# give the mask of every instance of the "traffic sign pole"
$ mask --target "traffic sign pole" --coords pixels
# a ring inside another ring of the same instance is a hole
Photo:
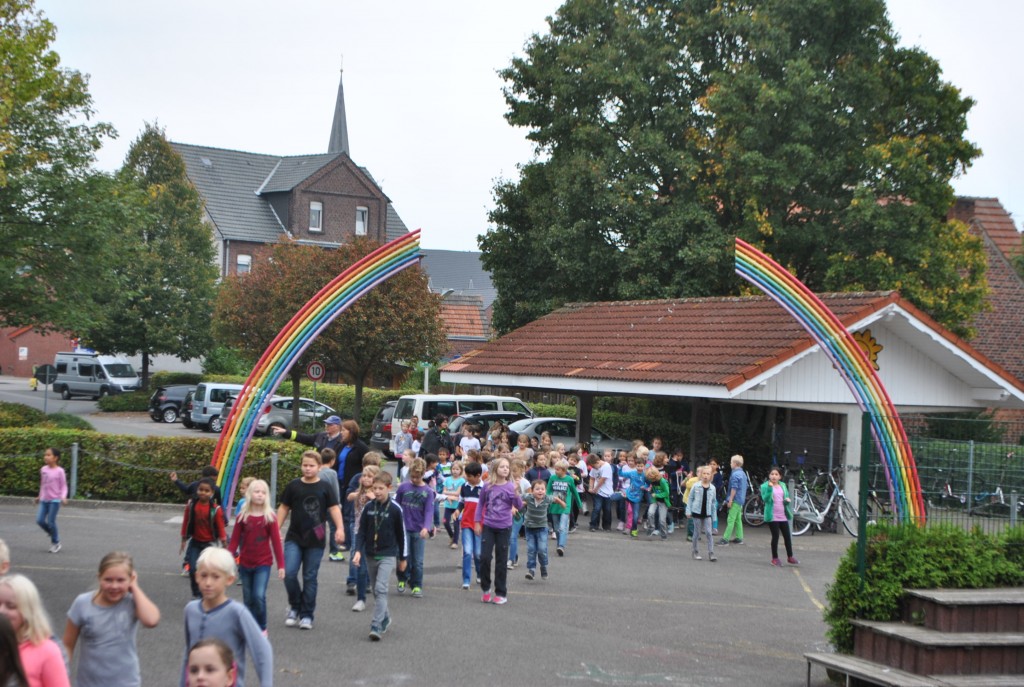
[[[312,361],[307,366],[306,373],[308,378],[313,381],[313,388],[314,418],[317,398],[317,382],[323,379],[326,371],[324,365],[318,361]]]

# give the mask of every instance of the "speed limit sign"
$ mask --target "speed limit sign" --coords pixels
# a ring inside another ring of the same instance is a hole
[[[317,361],[309,363],[306,370],[307,377],[312,381],[316,382],[324,379],[326,370],[323,364]]]

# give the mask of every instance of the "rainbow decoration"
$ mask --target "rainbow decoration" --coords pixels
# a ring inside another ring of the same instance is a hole
[[[813,338],[829,358],[855,396],[857,404],[870,418],[871,431],[885,468],[893,511],[896,521],[924,524],[926,515],[919,478],[910,445],[897,411],[866,354],[839,320],[815,294],[779,264],[751,245],[737,238],[736,243],[735,269],[738,274],[762,290],[795,318]]]
[[[328,325],[358,299],[379,284],[420,261],[418,229],[382,246],[348,268],[325,286],[298,311],[273,340],[254,367],[240,392],[223,428],[211,462],[219,470],[217,482],[225,496],[226,508],[229,512],[246,453],[264,405],[274,394],[289,371],[309,346]]]

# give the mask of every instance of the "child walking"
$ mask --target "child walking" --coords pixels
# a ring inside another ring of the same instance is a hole
[[[659,534],[662,540],[667,539],[668,527],[667,519],[669,511],[670,495],[668,481],[654,465],[646,469],[646,480],[650,486],[650,495],[651,501],[648,513],[648,521],[651,528],[650,536]]]
[[[99,565],[98,579],[99,587],[97,591],[83,593],[76,598],[69,609],[63,639],[70,666],[77,646],[81,646],[78,660],[75,683],[77,687],[107,687],[112,684],[134,687],[141,685],[141,680],[136,641],[137,628],[140,623],[147,628],[156,627],[160,619],[160,611],[141,589],[131,556],[127,552],[115,551],[104,556]]]
[[[692,546],[692,555],[695,560],[702,560],[699,551],[699,542],[701,533],[706,534],[708,555],[711,562],[717,561],[714,551],[713,525],[713,516],[717,509],[717,502],[716,491],[712,481],[712,469],[706,465],[698,469],[700,481],[691,488],[686,510],[686,515],[692,519],[694,524]]]
[[[188,652],[187,663],[188,685],[196,687],[235,687],[237,678],[237,668],[233,653],[229,647],[221,640],[214,638],[207,638],[195,643]]]
[[[475,462],[468,462],[464,469],[466,481],[460,490],[459,517],[463,555],[462,560],[462,590],[470,589],[471,575],[475,571],[478,583],[480,579],[480,556],[481,550],[480,539],[475,528],[476,513],[482,488],[482,466]]]
[[[213,479],[208,477],[200,480],[196,490],[196,498],[189,501],[186,506],[181,531],[181,543],[179,555],[185,551],[193,600],[200,597],[200,590],[196,580],[196,562],[202,551],[218,542],[224,547],[227,541],[224,516],[222,507],[213,501],[215,485]]]
[[[547,484],[545,480],[537,479],[532,483],[530,492],[525,501],[525,514],[524,523],[526,531],[527,549],[527,568],[526,579],[531,580],[535,579],[536,564],[539,559],[541,579],[548,579],[548,516],[549,508],[553,503],[565,508],[565,501],[561,498],[547,493]]]
[[[362,510],[354,548],[353,559],[358,566],[365,560],[369,570],[369,580],[375,596],[375,603],[369,636],[372,641],[380,641],[392,624],[388,606],[388,591],[390,575],[395,568],[401,573],[405,571],[408,552],[404,520],[401,508],[390,499],[391,474],[381,471],[374,477],[373,488],[375,498]]]
[[[68,490],[65,470],[58,465],[61,453],[59,449],[51,447],[45,450],[43,457],[44,464],[40,471],[40,486],[39,493],[35,500],[39,505],[36,523],[47,533],[51,541],[50,553],[60,552],[61,546],[56,520],[61,505],[67,502]]]
[[[273,657],[270,645],[250,612],[243,605],[227,597],[226,590],[234,583],[237,571],[233,557],[225,548],[206,548],[199,557],[197,565],[202,597],[187,604],[184,613],[185,646],[180,674],[180,687],[188,686],[188,659],[191,649],[198,641],[211,637],[219,639],[229,647],[236,658],[237,668],[236,687],[244,687],[247,653],[251,653],[252,662],[258,672],[260,686],[273,684]]]
[[[401,483],[395,493],[395,501],[400,506],[404,520],[407,543],[409,565],[403,571],[399,571],[398,593],[403,594],[407,588],[411,588],[412,596],[420,599],[423,595],[423,570],[426,540],[432,523],[433,513],[434,490],[423,481],[427,463],[421,458],[416,458],[410,466],[409,475],[410,481]]]
[[[452,522],[457,511],[462,486],[466,481],[463,475],[463,461],[456,461],[450,465],[450,475],[444,481],[442,493],[444,513],[443,518],[443,525],[450,539],[450,549],[458,549],[456,525]]]
[[[518,512],[513,515],[508,557],[507,568],[511,570],[518,566],[519,556],[519,540],[524,524],[524,513]],[[511,473],[510,481],[519,497],[523,500],[530,491],[530,482],[524,476],[527,471],[526,464],[518,459],[510,461]]]
[[[0,577],[0,612],[7,617],[17,638],[19,659],[30,687],[70,687],[67,669],[61,650],[53,636],[50,623],[36,587],[28,578],[18,573]]]
[[[781,481],[781,471],[777,468],[772,468],[769,473],[768,481],[761,485],[761,495],[765,505],[764,518],[771,531],[771,565],[778,567],[782,565],[778,555],[778,542],[780,531],[783,536],[789,565],[798,565],[798,561],[794,556],[789,522],[792,518],[792,513],[788,491],[785,483]]]
[[[730,544],[743,544],[743,512],[749,481],[743,466],[744,461],[743,456],[737,454],[731,457],[730,462],[731,469],[728,484],[727,498],[725,504],[728,509],[727,524],[722,540],[718,543],[726,546]],[[730,534],[735,534],[735,539],[730,539]]]
[[[249,485],[246,491],[244,505],[237,518],[228,549],[238,559],[243,591],[243,603],[250,611],[265,636],[267,632],[266,592],[272,564],[276,559],[278,570],[278,579],[284,579],[284,556],[279,526],[274,512],[269,505],[269,488],[265,480],[255,479]]]
[[[569,468],[569,463],[567,459],[561,457],[554,465],[555,473],[549,477],[545,490],[555,498],[548,510],[554,520],[554,528],[556,536],[557,556],[564,556],[566,547],[570,521],[570,515],[573,509],[580,507],[580,498],[576,486],[576,481],[568,474]]]
[[[507,603],[507,565],[509,541],[513,515],[524,507],[522,500],[516,493],[514,486],[509,482],[510,466],[507,458],[498,458],[495,462],[490,483],[482,489],[474,523],[474,531],[481,537],[480,560],[480,581],[482,592],[481,602],[502,605]],[[494,597],[491,593],[491,568],[492,558],[495,562],[494,575]]]
[[[362,512],[366,505],[376,497],[373,488],[374,477],[381,471],[378,465],[365,465],[359,476],[359,486],[357,490],[349,494],[347,498],[353,505],[353,510],[356,516],[354,524],[354,537],[358,534]],[[366,595],[369,583],[369,571],[365,557],[357,562],[353,555],[350,563],[354,568],[355,587],[354,591],[357,596],[357,600],[352,608],[352,612],[362,612],[366,606]]]

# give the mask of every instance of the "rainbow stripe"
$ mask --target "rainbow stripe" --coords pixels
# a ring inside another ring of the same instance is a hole
[[[816,295],[785,269],[766,255],[737,237],[735,269],[738,274],[762,290],[795,318],[812,337],[830,359],[852,392],[860,409],[869,415],[872,434],[884,465],[896,521],[924,524],[925,520],[925,507],[916,466],[908,439],[897,411],[864,351],[838,319]]]
[[[225,496],[227,513],[229,512],[246,453],[264,405],[308,347],[331,322],[364,294],[420,260],[419,229],[381,246],[348,268],[325,286],[302,307],[283,328],[267,348],[249,375],[224,425],[211,462],[219,470],[217,482]]]

